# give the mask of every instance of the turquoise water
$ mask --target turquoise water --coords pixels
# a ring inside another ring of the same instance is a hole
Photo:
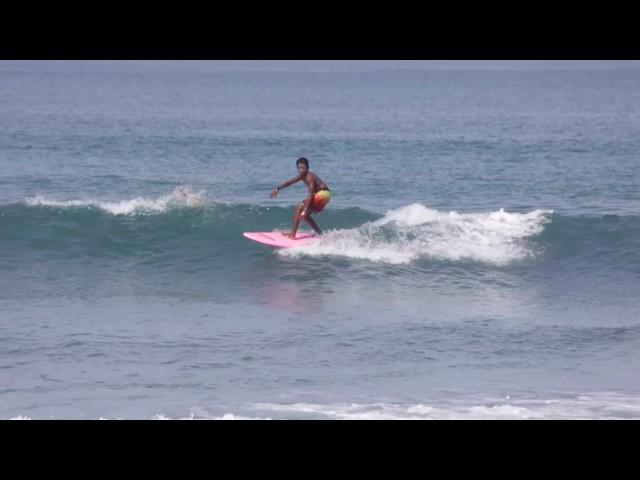
[[[627,62],[2,62],[0,73],[0,418],[640,418],[640,240],[640,63]],[[331,188],[334,198],[317,220],[326,233],[317,245],[277,252],[242,238],[242,231],[288,230],[295,205],[306,195],[300,183],[269,199],[272,187],[295,175],[295,160],[302,155]]]

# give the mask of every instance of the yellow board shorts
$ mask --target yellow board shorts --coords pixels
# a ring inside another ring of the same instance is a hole
[[[311,211],[317,213],[321,212],[329,202],[331,199],[331,192],[328,190],[321,190],[316,192],[314,196],[312,204],[310,206]]]

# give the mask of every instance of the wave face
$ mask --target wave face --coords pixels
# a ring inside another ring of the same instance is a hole
[[[551,210],[537,209],[522,213],[503,210],[472,213],[438,211],[417,202],[388,211],[383,215],[357,208],[332,210],[320,216],[318,220],[326,233],[317,244],[280,251],[283,256],[331,257],[388,264],[410,264],[419,260],[458,262],[476,262],[498,266],[545,259],[550,254],[556,259],[599,262],[613,261],[617,264],[638,265],[638,241],[640,230],[638,218],[631,216],[560,216]],[[170,193],[156,198],[138,197],[116,201],[88,199],[58,200],[40,196],[26,198],[23,202],[0,206],[0,248],[14,255],[34,254],[38,252],[78,254],[88,256],[135,255],[170,247],[177,257],[199,243],[204,257],[214,250],[218,252],[226,247],[255,252],[256,246],[239,238],[243,231],[288,230],[293,209],[285,207],[263,207],[258,205],[221,203],[209,200],[204,192],[195,193],[189,186],[180,186]]]

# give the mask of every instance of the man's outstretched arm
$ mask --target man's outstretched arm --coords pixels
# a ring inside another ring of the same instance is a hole
[[[302,175],[297,175],[297,176],[291,179],[286,181],[279,185],[275,187],[271,193],[270,198],[277,196],[278,192],[282,189],[301,180],[302,180]]]

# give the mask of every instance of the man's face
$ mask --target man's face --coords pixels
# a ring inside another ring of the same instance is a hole
[[[299,174],[304,174],[306,173],[308,169],[307,166],[302,163],[298,163],[296,167]]]

